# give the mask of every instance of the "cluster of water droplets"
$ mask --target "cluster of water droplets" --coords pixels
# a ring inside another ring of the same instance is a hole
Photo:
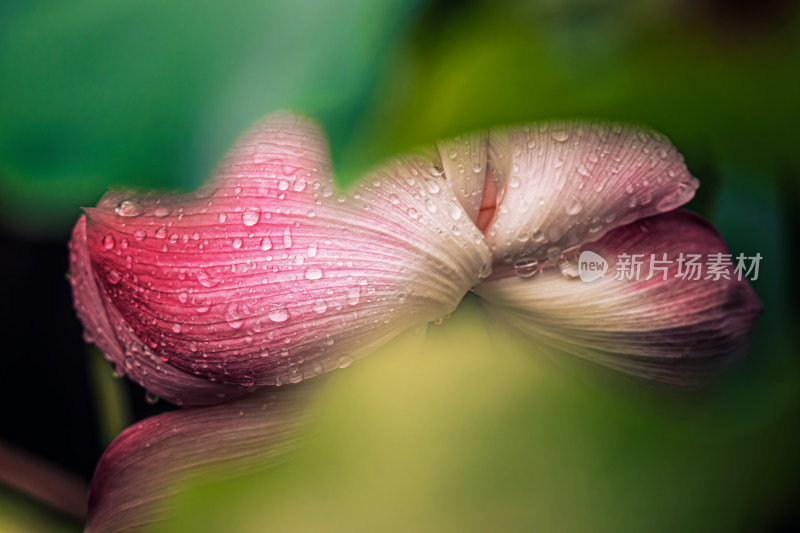
[[[498,261],[516,266],[518,262],[523,273],[531,271],[535,262],[541,268],[543,262],[557,263],[562,251],[599,238],[609,229],[641,217],[673,209],[692,197],[698,181],[686,172],[682,158],[663,136],[654,131],[613,124],[543,123],[537,126],[523,127],[493,132],[489,153],[489,165],[502,188],[495,221],[486,232]]]

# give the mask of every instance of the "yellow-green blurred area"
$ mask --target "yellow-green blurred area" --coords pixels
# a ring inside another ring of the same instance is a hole
[[[759,279],[753,283],[765,306],[749,356],[701,391],[661,390],[574,363],[496,325],[472,298],[441,326],[431,326],[423,342],[411,335],[333,375],[313,400],[317,414],[306,442],[275,467],[230,481],[198,480],[172,501],[163,531],[697,531],[784,531],[800,525],[793,498],[800,487],[800,363],[797,358],[797,279],[800,190],[797,126],[800,122],[800,21],[796,4],[779,2],[556,0],[529,2],[326,1],[41,1],[0,3],[0,229],[17,239],[65,239],[82,206],[93,205],[109,186],[191,190],[204,179],[238,134],[270,110],[291,109],[319,119],[330,139],[336,178],[344,187],[386,156],[474,127],[557,118],[596,117],[646,123],[669,136],[702,186],[690,207],[714,221],[734,253],[763,255]],[[11,492],[0,492],[0,531],[73,531],[81,528],[44,513]],[[63,358],[66,352],[36,354],[37,372],[47,372],[47,358]]]
[[[469,299],[443,326],[430,326],[426,335],[414,331],[329,379],[315,397],[312,409],[317,418],[304,444],[275,467],[230,481],[211,483],[206,480],[189,483],[173,502],[159,532],[355,531],[533,531],[610,532],[628,531],[699,532],[766,531],[776,512],[789,503],[798,465],[796,436],[786,438],[797,419],[785,410],[798,399],[793,382],[774,381],[767,392],[755,383],[739,385],[735,390],[676,393],[633,384],[615,375],[585,374],[571,363],[492,322],[476,300]]]

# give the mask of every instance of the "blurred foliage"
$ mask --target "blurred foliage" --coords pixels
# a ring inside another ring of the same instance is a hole
[[[46,512],[38,505],[22,496],[0,486],[0,530],[4,533],[79,533],[83,528],[73,520],[51,512]]]
[[[267,112],[288,107],[321,120],[331,140],[337,180],[347,185],[373,163],[401,150],[473,127],[557,117],[592,116],[646,122],[665,133],[690,157],[722,156],[763,169],[790,168],[797,172],[793,130],[799,119],[800,69],[796,60],[800,47],[797,13],[792,9],[762,15],[757,6],[740,25],[722,25],[719,19],[731,9],[690,2],[586,0],[527,2],[518,1],[453,3],[334,1],[197,3],[182,1],[107,2],[80,0],[69,2],[10,3],[0,13],[0,199],[5,223],[24,225],[31,231],[65,226],[76,217],[76,206],[94,204],[108,185],[191,189],[200,183],[239,133]]]
[[[424,344],[403,338],[330,378],[315,402],[319,420],[306,444],[275,468],[227,481],[193,480],[177,498],[159,531],[179,532],[332,531],[607,531],[700,532],[763,531],[790,499],[798,465],[799,434],[785,430],[794,423],[800,392],[796,378],[773,373],[768,394],[759,381],[741,381],[734,389],[721,386],[694,392],[654,389],[611,373],[581,372],[580,367],[564,372],[565,356],[540,348],[532,354],[531,341],[497,325],[472,299],[441,326],[431,326]]]

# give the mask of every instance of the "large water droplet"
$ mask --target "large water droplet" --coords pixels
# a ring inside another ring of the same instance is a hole
[[[323,278],[323,272],[320,268],[314,267],[306,269],[304,276],[306,280],[317,280]]]
[[[347,303],[352,306],[357,305],[360,300],[360,289],[357,287],[348,290],[347,295]]]
[[[102,243],[104,248],[108,250],[112,249],[115,245],[115,241],[113,236],[109,234],[104,237]]]
[[[196,276],[199,283],[205,287],[212,288],[218,285],[220,281],[204,270],[199,270]]]
[[[575,195],[570,195],[567,200],[566,208],[565,210],[568,215],[577,215],[582,211],[583,207],[583,203],[580,198]]]
[[[313,310],[317,313],[321,314],[327,311],[328,307],[327,303],[323,300],[319,299],[314,302],[313,306]]]
[[[514,267],[516,274],[520,277],[524,278],[528,278],[532,277],[536,275],[539,269],[538,263],[535,259],[529,258],[523,258],[518,260],[514,263]]]
[[[116,207],[115,211],[119,216],[128,217],[132,217],[140,215],[144,212],[144,208],[137,202],[129,200],[123,200]]]
[[[336,361],[336,366],[339,368],[343,368],[341,369],[348,367],[353,361],[353,357],[349,355],[345,354],[338,357]]]
[[[671,210],[681,205],[690,199],[694,192],[694,187],[689,182],[679,183],[673,193],[668,195],[658,202],[657,209],[661,212]]]
[[[228,306],[225,316],[226,321],[231,328],[236,329],[240,329],[243,324],[243,320],[239,308],[238,304],[233,303]]]
[[[268,314],[268,318],[274,322],[280,323],[284,322],[288,320],[290,315],[286,308],[281,304],[273,304],[270,309]]]
[[[166,227],[162,226],[155,231],[154,236],[159,239],[164,239],[168,236],[168,231]]]
[[[134,239],[138,241],[140,241],[144,240],[146,236],[146,232],[142,229],[138,229],[134,231]]]
[[[261,250],[264,251],[270,250],[272,247],[272,243],[268,236],[267,238],[266,236],[262,238],[261,243]]]
[[[238,238],[235,238],[232,243],[233,248],[235,249],[239,249],[242,247],[243,243],[242,239]]]
[[[111,270],[108,274],[107,278],[110,283],[115,285],[119,283],[120,282],[122,277],[118,271],[116,270]]]
[[[171,213],[171,209],[165,206],[157,206],[153,213],[156,217],[158,217],[162,218],[167,216]]]
[[[242,221],[245,226],[253,226],[258,223],[261,215],[261,209],[257,207],[252,207],[245,209],[242,215]]]
[[[563,276],[569,279],[576,279],[579,275],[577,261],[571,258],[566,255],[561,255],[558,260],[557,265],[560,271]]]
[[[569,132],[565,129],[562,128],[551,131],[551,138],[557,142],[563,142],[567,141],[569,137]]]

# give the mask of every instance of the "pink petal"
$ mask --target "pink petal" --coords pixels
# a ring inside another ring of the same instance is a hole
[[[115,439],[102,456],[93,477],[88,506],[87,533],[148,530],[157,523],[172,496],[178,492],[181,480],[202,476],[235,476],[267,466],[283,453],[291,449],[301,435],[307,415],[306,409],[311,390],[308,383],[300,387],[284,388],[278,393],[265,390],[231,402],[202,408],[186,408],[149,418],[127,429]]]
[[[471,220],[477,221],[482,201],[485,186],[489,136],[488,132],[475,132],[437,143],[437,144],[447,182],[451,189]]]
[[[681,156],[665,137],[654,131],[636,127],[587,122],[556,122],[491,131],[488,165],[498,183],[498,208],[494,219],[486,233],[494,253],[495,261],[510,264],[521,258],[543,259],[558,257],[562,251],[601,237],[609,230],[637,219],[673,209],[690,200],[699,183],[688,173]]]
[[[76,285],[76,300],[87,307],[81,316],[87,329],[110,358],[120,364],[128,357],[148,365],[159,364],[165,372],[180,371],[179,394],[158,372],[130,373],[132,378],[159,395],[189,403],[220,401],[219,395],[249,387],[297,381],[348,364],[412,325],[432,320],[453,310],[465,292],[488,272],[488,246],[433,165],[434,157],[410,156],[385,163],[346,195],[335,191],[324,137],[314,124],[284,113],[263,120],[237,142],[208,184],[194,194],[159,196],[111,192],[94,208],[86,210],[86,243],[98,294],[93,298],[89,281]],[[80,263],[82,241],[77,227],[72,264]],[[202,398],[185,390],[198,386]]]
[[[730,279],[705,279],[708,273],[703,270],[699,280],[677,278],[679,254],[701,254],[704,262],[709,254],[728,253],[722,238],[708,222],[686,211],[676,211],[644,219],[611,231],[601,240],[581,246],[580,251],[593,251],[608,261],[609,269],[604,277],[588,283],[573,277],[577,271],[576,259],[562,258],[559,268],[552,266],[528,277],[534,270],[521,271],[519,276],[514,275],[482,284],[475,289],[498,318],[545,342],[572,354],[636,375],[678,384],[692,384],[702,380],[707,373],[735,356],[745,353],[762,306],[744,275],[740,281],[733,271],[736,261],[727,269]],[[640,279],[616,279],[618,254],[643,254]],[[660,261],[665,252],[667,273],[656,270],[648,281],[651,253]]]

